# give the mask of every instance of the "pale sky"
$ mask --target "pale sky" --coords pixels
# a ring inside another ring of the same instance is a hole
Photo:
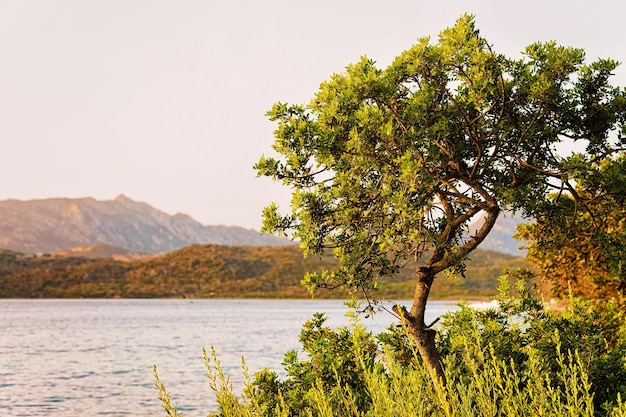
[[[313,96],[321,82],[365,54],[383,67],[422,36],[435,36],[465,12],[476,14],[477,26],[497,51],[517,58],[525,46],[536,41],[556,40],[559,44],[585,48],[589,60],[607,56],[626,63],[626,1],[528,1],[360,0],[235,0],[218,2],[209,0],[0,0],[0,200],[14,198],[25,200],[54,197],[112,199],[121,193],[171,214],[184,213],[207,225],[233,225],[260,229],[262,208],[274,200],[287,210],[291,191],[265,178],[257,178],[252,166],[263,152],[271,156],[274,126],[264,115],[274,102],[305,103]],[[626,86],[626,64],[617,71],[614,83]]]

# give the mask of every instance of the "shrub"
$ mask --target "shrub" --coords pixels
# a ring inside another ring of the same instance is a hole
[[[499,308],[479,310],[463,304],[457,312],[446,314],[440,322],[438,343],[444,363],[446,382],[434,381],[422,363],[412,340],[402,328],[393,327],[375,337],[357,323],[350,327],[331,329],[325,326],[325,315],[317,314],[304,325],[300,338],[305,356],[302,360],[296,351],[287,352],[283,363],[287,376],[281,379],[276,372],[266,369],[250,377],[244,365],[246,380],[244,392],[237,396],[213,353],[209,359],[205,354],[208,375],[220,409],[210,416],[228,417],[235,416],[483,416],[626,416],[626,406],[622,399],[626,384],[626,350],[623,315],[618,308],[605,307],[601,310],[584,301],[573,299],[570,306],[562,311],[547,311],[521,281],[514,290],[503,277],[500,288]],[[166,392],[161,383],[160,392]]]

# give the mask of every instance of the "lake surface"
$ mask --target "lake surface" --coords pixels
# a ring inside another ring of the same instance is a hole
[[[232,378],[237,392],[241,382],[241,356],[245,359],[251,374],[266,367],[280,372],[284,353],[291,349],[299,349],[298,336],[303,323],[316,312],[327,312],[329,327],[348,325],[347,307],[340,301],[281,300],[0,300],[0,408],[5,416],[131,416],[136,417],[165,415],[158,400],[152,372],[153,365],[157,365],[160,378],[186,417],[205,416],[217,407],[206,377],[201,348],[214,346],[222,366]],[[379,332],[394,322],[394,318],[384,312],[363,321],[371,331]],[[456,308],[453,302],[430,301],[426,320],[431,320],[443,313]]]

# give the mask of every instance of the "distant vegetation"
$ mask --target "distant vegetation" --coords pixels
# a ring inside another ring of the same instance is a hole
[[[300,249],[294,246],[262,247],[248,246],[194,245],[163,255],[127,262],[108,259],[91,259],[84,257],[68,257],[49,255],[34,257],[11,251],[0,251],[0,298],[110,298],[115,297],[130,298],[171,297],[204,298],[310,298],[310,293],[299,284],[305,273],[335,268],[336,261],[332,255],[303,258]],[[494,284],[504,268],[529,267],[524,259],[485,250],[477,250],[468,265],[465,278],[459,277],[437,279],[432,292],[433,298],[486,298],[495,295]],[[414,270],[410,265],[396,277],[381,280],[380,290],[376,297],[395,300],[411,298],[414,285]],[[346,298],[348,293],[319,289],[315,298]]]

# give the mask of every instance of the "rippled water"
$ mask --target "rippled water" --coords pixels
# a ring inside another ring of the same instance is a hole
[[[259,300],[0,300],[0,410],[6,416],[137,416],[155,416],[164,415],[153,384],[152,366],[156,364],[162,381],[186,417],[205,416],[215,408],[214,398],[209,388],[202,357],[202,347],[215,346],[220,361],[237,386],[241,380],[241,357],[244,356],[251,373],[266,367],[279,371],[285,351],[299,348],[298,337],[302,324],[318,311],[326,312],[332,327],[349,323],[345,317],[346,308],[341,301]],[[364,322],[372,331],[380,331],[392,323],[392,318],[384,313]],[[455,307],[453,302],[429,302],[428,316],[432,318]]]

